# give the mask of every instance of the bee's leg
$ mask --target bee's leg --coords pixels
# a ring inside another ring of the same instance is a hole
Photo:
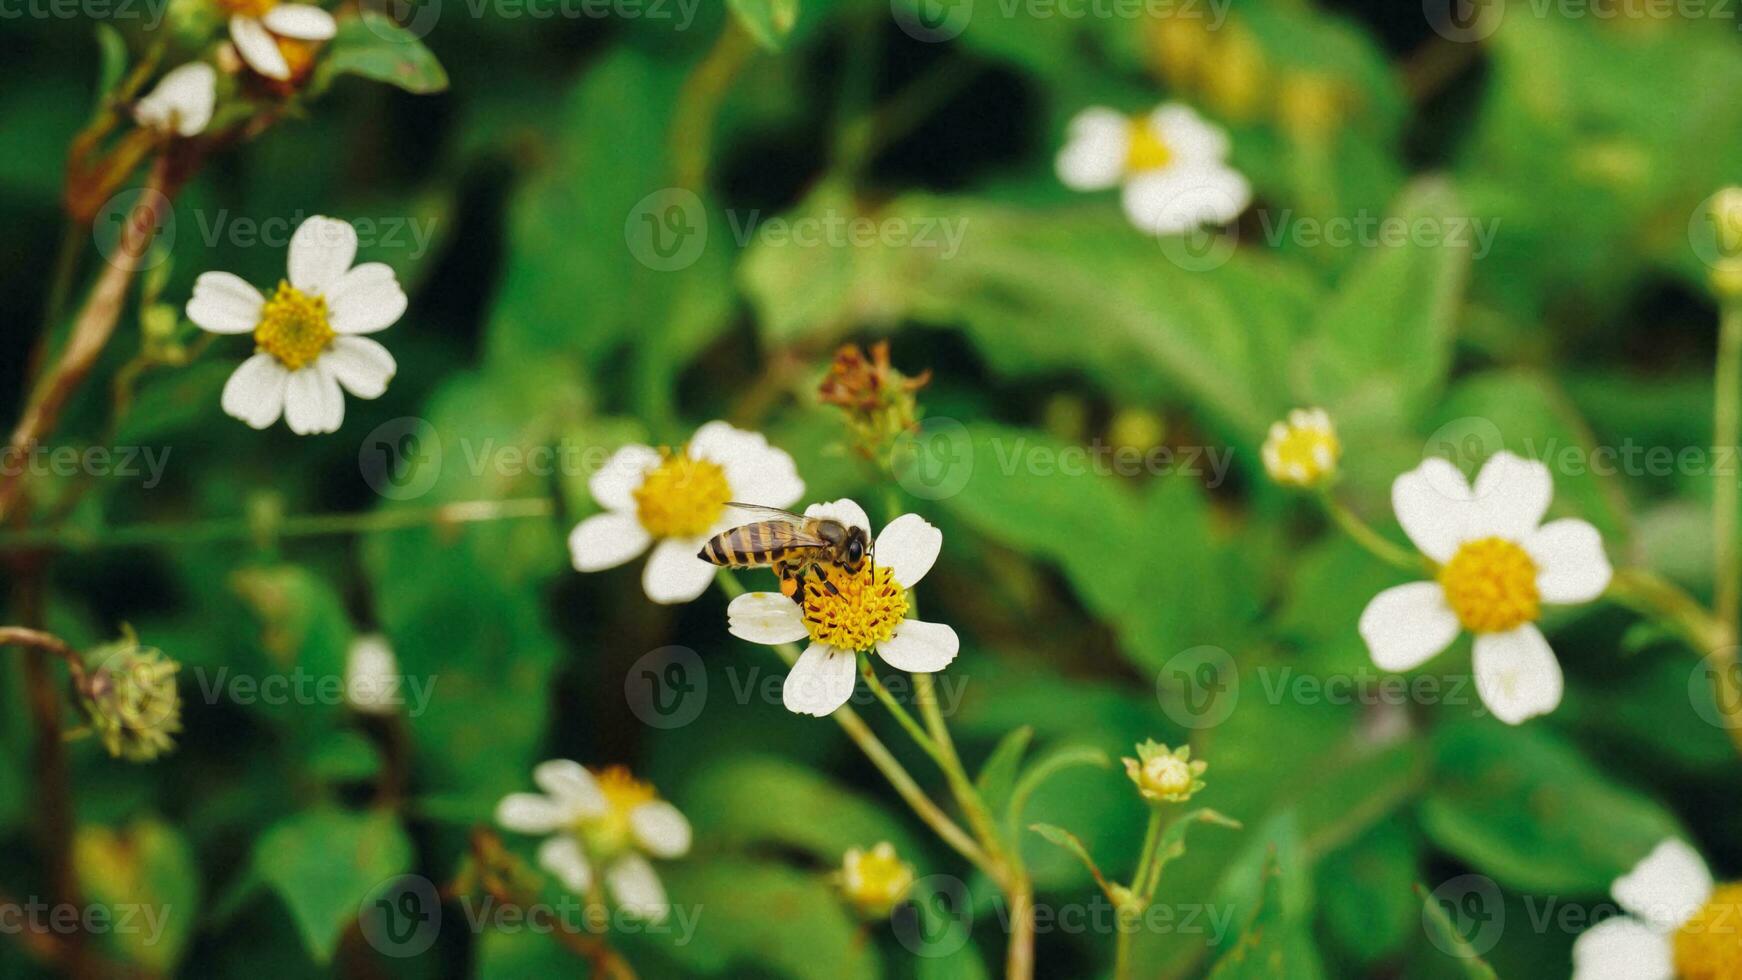
[[[823,570],[820,562],[809,565],[809,571],[814,573],[826,591],[830,594],[837,597],[841,594],[835,585],[827,576]]]

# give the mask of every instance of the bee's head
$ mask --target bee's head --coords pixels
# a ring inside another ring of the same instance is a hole
[[[867,532],[863,528],[851,527],[848,532],[847,538],[843,547],[843,554],[847,565],[856,570],[867,552],[869,545]]]

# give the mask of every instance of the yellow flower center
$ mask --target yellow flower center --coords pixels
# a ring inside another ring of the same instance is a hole
[[[216,0],[217,6],[224,11],[233,15],[255,18],[261,17],[277,5],[277,0]]]
[[[295,371],[317,359],[336,336],[330,324],[325,297],[307,295],[282,280],[275,293],[263,306],[260,321],[254,332],[257,350],[270,354],[290,370]]]
[[[1540,611],[1536,564],[1520,545],[1503,539],[1491,537],[1465,543],[1441,569],[1438,577],[1448,602],[1466,628],[1479,633],[1507,631],[1538,618]]]
[[[1263,448],[1264,462],[1271,478],[1280,483],[1306,487],[1314,486],[1336,470],[1341,454],[1341,446],[1333,428],[1323,424],[1303,424],[1292,420],[1274,425]]]
[[[1742,976],[1742,883],[1719,885],[1711,899],[1673,936],[1675,975],[1682,980],[1727,980]]]
[[[1156,134],[1147,117],[1130,120],[1126,170],[1131,173],[1160,169],[1168,165],[1172,158],[1172,151]]]
[[[636,779],[623,766],[611,766],[596,774],[596,781],[605,800],[606,808],[604,814],[580,820],[574,830],[585,842],[589,852],[602,860],[628,850],[632,841],[631,813],[638,807],[658,797],[651,784]]]
[[[905,591],[895,580],[890,568],[871,568],[868,562],[862,565],[858,574],[853,574],[834,564],[822,565],[828,586],[809,572],[805,581],[802,609],[805,626],[813,641],[849,651],[867,650],[888,639],[904,618],[909,606]]]
[[[659,465],[647,473],[641,486],[634,491],[640,522],[649,533],[658,537],[696,537],[708,531],[719,518],[730,498],[730,489],[723,469],[712,461],[693,459],[681,451],[667,452]]]
[[[913,869],[900,860],[892,845],[884,841],[868,852],[855,848],[848,850],[844,857],[841,881],[843,891],[849,900],[865,914],[876,916],[887,914],[903,898],[913,882]]]

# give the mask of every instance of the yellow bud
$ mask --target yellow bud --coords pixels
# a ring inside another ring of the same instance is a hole
[[[1272,480],[1284,485],[1306,488],[1318,486],[1336,474],[1341,455],[1341,446],[1329,415],[1323,409],[1293,409],[1286,420],[1273,423],[1262,448],[1262,456],[1266,471]]]
[[[1190,746],[1184,746],[1170,750],[1167,745],[1150,740],[1137,745],[1138,758],[1123,758],[1127,774],[1144,798],[1152,802],[1184,802],[1206,785],[1199,777],[1207,770],[1207,762],[1191,759]]]
[[[889,914],[905,897],[914,880],[913,868],[900,860],[892,844],[881,841],[868,852],[858,848],[849,849],[844,855],[839,880],[842,893],[859,913],[866,918],[880,918]]]

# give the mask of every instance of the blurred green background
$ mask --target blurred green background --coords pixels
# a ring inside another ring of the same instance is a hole
[[[637,564],[585,577],[569,569],[563,536],[594,509],[581,467],[531,473],[500,463],[507,449],[677,442],[712,417],[760,430],[796,457],[810,500],[882,497],[813,391],[837,344],[888,336],[903,371],[927,370],[924,477],[903,482],[903,503],[944,529],[944,556],[921,590],[928,617],[963,636],[951,724],[972,770],[1013,727],[1032,726],[1037,753],[1087,744],[1117,757],[1143,737],[1190,744],[1211,765],[1200,801],[1244,822],[1243,832],[1203,827],[1164,876],[1159,901],[1205,920],[1138,935],[1138,976],[1204,976],[1259,910],[1289,976],[1464,977],[1413,888],[1485,881],[1471,921],[1500,976],[1562,976],[1576,932],[1542,911],[1606,909],[1608,884],[1665,835],[1688,834],[1718,871],[1742,866],[1735,761],[1690,651],[1611,605],[1584,606],[1546,624],[1568,676],[1562,708],[1516,729],[1484,716],[1468,679],[1468,641],[1424,668],[1440,692],[1385,705],[1355,623],[1369,597],[1401,579],[1329,529],[1311,502],[1266,483],[1256,450],[1270,422],[1303,403],[1329,408],[1345,444],[1344,499],[1392,536],[1389,481],[1427,455],[1449,450],[1467,470],[1497,448],[1708,447],[1716,309],[1706,293],[1701,201],[1742,172],[1742,47],[1730,17],[1603,16],[1518,3],[1467,30],[1414,3],[1179,3],[1173,16],[1056,16],[1047,5],[967,0],[918,19],[906,0],[802,0],[778,51],[754,43],[719,4],[559,8],[428,0],[390,12],[422,33],[452,82],[435,96],[344,77],[309,112],[214,160],[177,201],[161,298],[180,306],[200,271],[227,269],[263,286],[282,276],[287,229],[312,213],[378,223],[359,258],[391,263],[412,298],[409,313],[381,337],[400,364],[384,398],[348,401],[344,429],[324,438],[252,430],[219,412],[219,390],[246,348],[220,340],[189,366],[145,372],[115,444],[170,449],[162,484],[102,479],[65,519],[74,528],[256,516],[262,533],[47,552],[40,605],[46,626],[87,647],[129,625],[183,664],[184,731],[176,754],[146,766],[109,759],[89,740],[69,742],[77,867],[89,900],[170,907],[163,937],[94,936],[105,958],[149,976],[514,976],[585,973],[587,964],[545,936],[470,929],[451,905],[434,946],[418,957],[384,957],[356,928],[358,906],[401,871],[445,885],[464,864],[470,831],[546,757],[629,765],[687,813],[698,833],[689,857],[659,866],[673,901],[702,908],[694,936],[623,935],[619,948],[644,976],[981,977],[1003,970],[996,894],[927,834],[835,725],[736,691],[782,670],[768,651],[730,638],[718,594],[672,609],[646,602]],[[87,116],[100,62],[91,18],[19,9],[0,34],[0,208],[8,427],[25,388],[58,238],[65,146]],[[1198,252],[1130,229],[1111,195],[1067,192],[1051,165],[1071,115],[1094,104],[1136,113],[1173,98],[1226,128],[1257,201],[1227,237]],[[1707,593],[1710,471],[1575,472],[1554,460],[1556,512],[1596,523],[1616,565],[1644,565]],[[924,875],[959,877],[973,896],[971,942],[911,949],[887,922],[857,923],[827,879],[844,849],[887,839]],[[385,633],[406,676],[435,682],[427,709],[392,722],[362,719],[331,698],[279,705],[230,696],[219,675],[336,677],[358,632]],[[1134,865],[1145,813],[1120,772],[1078,767],[1044,784],[1027,815],[1072,829],[1111,873]],[[0,723],[0,895],[46,894],[23,691],[7,669]],[[279,539],[266,513],[390,512],[456,500],[553,498],[555,517]],[[645,653],[675,643],[699,653],[710,687],[692,722],[668,730],[643,722],[624,693]],[[959,247],[793,243],[742,229],[772,219],[864,217],[886,227],[960,229]],[[1203,463],[1129,475],[1055,472],[1011,461],[1016,447],[1163,447]],[[142,342],[131,312],[54,441],[79,447],[104,438],[111,380]],[[1493,231],[1491,243],[1327,244],[1309,229],[1386,218]],[[1038,935],[1042,976],[1097,976],[1110,967],[1111,934],[1054,927]],[[1042,908],[1092,907],[1099,894],[1069,855],[1027,836]],[[675,269],[644,260],[677,188],[706,237]],[[378,494],[369,455],[409,430],[420,437],[414,494]],[[174,0],[163,18],[107,16],[136,53],[174,28],[201,30],[204,0]],[[50,970],[15,931],[0,943],[9,976]],[[930,770],[880,711],[864,711],[916,770]],[[277,241],[239,240],[239,225],[288,221]],[[1282,877],[1261,910],[1260,869],[1273,849]],[[1353,690],[1353,699],[1300,692],[1300,678]]]

